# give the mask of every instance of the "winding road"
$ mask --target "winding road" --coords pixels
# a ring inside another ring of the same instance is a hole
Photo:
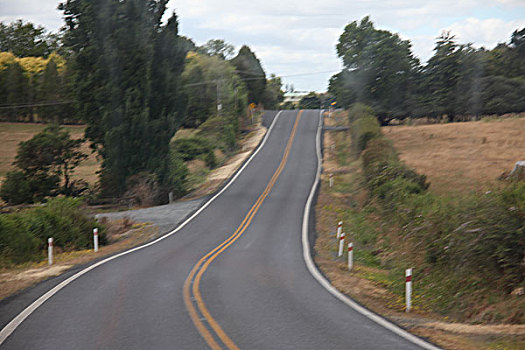
[[[161,239],[144,247],[92,265],[87,270],[77,270],[48,288],[61,287],[46,297],[21,295],[9,302],[17,303],[21,297],[27,305],[36,300],[34,304],[4,327],[0,333],[0,348],[11,349],[361,349],[421,349],[419,345],[379,324],[336,297],[314,278],[303,257],[303,215],[316,178],[318,163],[316,140],[320,125],[320,111],[298,111],[268,112],[264,117],[272,125],[263,144],[231,183],[200,209],[193,218]]]

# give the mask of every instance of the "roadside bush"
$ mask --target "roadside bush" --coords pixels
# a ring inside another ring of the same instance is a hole
[[[371,115],[365,115],[357,119],[354,119],[350,126],[351,136],[351,144],[352,150],[355,155],[360,155],[362,151],[366,149],[368,142],[373,139],[380,136],[381,134],[379,123],[375,117]]]
[[[210,118],[200,126],[198,136],[208,139],[216,147],[220,149],[224,152],[229,152],[233,150],[236,144],[236,137],[239,127],[239,122],[237,117],[229,116],[215,116]]]
[[[360,103],[353,103],[348,112],[349,120],[350,124],[351,123],[356,120],[367,116],[374,116],[375,114],[374,110],[370,107],[364,104]]]
[[[0,266],[4,267],[13,264],[19,264],[28,261],[37,261],[43,258],[44,254],[41,248],[43,242],[26,230],[25,231],[23,221],[18,215],[12,214],[7,215],[0,215]]]
[[[236,133],[233,125],[229,124],[227,124],[224,129],[223,140],[224,144],[226,147],[226,151],[231,151],[235,148],[236,142]]]
[[[55,175],[51,175],[41,172],[29,176],[20,171],[12,171],[7,173],[7,177],[0,190],[0,195],[4,201],[12,205],[15,205],[25,203],[34,203],[42,201],[45,197],[55,195],[56,191],[58,190],[60,178]]]
[[[124,197],[132,200],[134,204],[145,206],[162,205],[168,203],[169,199],[169,193],[173,192],[174,198],[179,198],[186,194],[187,188],[187,183],[188,169],[180,154],[170,149],[168,157],[161,171],[159,171],[160,175],[147,172],[141,172],[131,176],[127,179],[126,186],[129,189],[125,192]]]
[[[376,185],[373,189],[373,195],[383,202],[384,208],[392,211],[397,208],[397,204],[401,202],[403,199],[415,194],[422,194],[426,189],[420,185],[408,179],[401,177],[394,177],[394,178],[383,182],[379,185]]]
[[[459,225],[450,235],[448,246],[450,263],[467,273],[474,271],[490,280],[502,279],[501,286],[509,291],[512,287],[517,285],[525,279],[524,255],[525,249],[525,212],[519,208],[523,208],[523,197],[525,197],[525,184],[511,186],[501,191],[495,191],[484,194],[471,196],[460,203],[457,220]]]
[[[514,184],[502,189],[482,194],[472,194],[458,200],[439,197],[429,194],[406,197],[399,203],[398,213],[391,216],[400,226],[404,227],[407,235],[416,243],[421,242],[424,249],[426,262],[434,266],[439,265],[441,269],[453,270],[457,276],[465,279],[482,277],[487,282],[499,281],[498,287],[508,291],[524,281],[525,269],[523,263],[525,247],[525,214],[523,210],[525,191],[525,184]]]
[[[64,197],[60,197],[51,200],[44,206],[32,209],[21,214],[27,230],[34,236],[47,242],[48,237],[54,237],[54,245],[64,248],[65,250],[82,249],[88,248],[92,246],[92,230],[97,224],[96,220],[87,215],[81,207],[82,203],[81,199],[73,199]],[[99,228],[99,240],[101,244],[105,244],[105,229]]]
[[[168,163],[167,176],[165,180],[165,185],[167,189],[167,192],[173,192],[175,197],[180,197],[186,194],[187,187],[187,183],[188,169],[185,164],[181,157],[176,153],[171,150],[169,156],[170,158]]]
[[[379,194],[378,190],[387,183],[400,179],[404,180],[406,182],[410,182],[415,186],[403,186],[410,190],[410,193],[422,193],[427,190],[430,184],[426,180],[426,176],[418,174],[401,162],[397,161],[398,162],[383,162],[373,163],[365,170],[365,174],[367,181],[368,188],[375,194]]]
[[[366,148],[362,154],[363,169],[364,169],[366,173],[371,173],[373,168],[378,164],[381,164],[399,161],[398,155],[393,146],[392,142],[383,137],[376,137],[368,142]]]
[[[200,159],[206,162],[207,166],[212,168],[216,166],[216,159],[214,153],[214,148],[211,142],[207,139],[203,137],[195,136],[194,137],[177,139],[173,141],[171,146],[173,151],[174,152],[179,155],[180,158],[185,161],[189,161],[195,159]]]
[[[16,205],[24,203],[30,203],[33,199],[33,194],[31,190],[29,182],[21,171],[12,171],[7,173],[6,179],[2,185],[0,191],[0,195],[3,200],[9,204]]]
[[[53,237],[55,246],[67,250],[86,249],[92,246],[92,229],[98,226],[100,244],[106,244],[105,228],[99,224],[91,217],[86,214],[81,207],[82,203],[79,199],[63,198],[53,198],[46,205],[17,213],[0,215],[0,261],[3,266],[30,261],[38,261],[44,258],[48,238]]]

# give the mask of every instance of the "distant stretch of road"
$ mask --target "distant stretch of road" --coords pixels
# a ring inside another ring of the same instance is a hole
[[[109,261],[85,273],[59,290],[39,306],[24,314],[25,320],[3,332],[4,336],[10,332],[0,347],[7,349],[358,349],[416,349],[420,347],[362,315],[329,293],[310,273],[303,258],[302,237],[303,212],[317,172],[316,137],[319,125],[320,111],[298,111],[268,112],[264,117],[267,122],[275,121],[264,145],[232,183],[207,206],[181,229],[159,242]],[[37,298],[23,293],[9,302],[20,303],[20,299]]]

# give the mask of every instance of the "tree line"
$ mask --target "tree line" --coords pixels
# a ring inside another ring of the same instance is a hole
[[[74,115],[73,107],[71,99],[69,79],[69,72],[64,58],[56,53],[52,53],[46,57],[42,56],[34,57],[17,57],[11,52],[0,52],[0,120],[7,121],[47,122],[66,123],[76,123],[80,122]]]
[[[249,47],[244,45],[233,58],[234,48],[222,40],[211,40],[199,48],[192,40],[179,34],[177,14],[173,13],[166,22],[162,21],[166,8],[166,0],[132,0],[121,2],[102,0],[67,0],[58,6],[64,14],[65,25],[58,41],[60,55],[43,51],[36,57],[25,57],[25,52],[36,52],[28,48],[39,42],[38,37],[25,42],[27,51],[15,49],[16,39],[5,40],[0,32],[0,48],[10,52],[0,55],[0,77],[2,81],[0,95],[0,114],[4,119],[51,122],[78,121],[86,124],[85,137],[102,161],[100,174],[99,195],[115,197],[122,196],[132,185],[129,179],[139,173],[155,182],[163,202],[169,192],[181,193],[181,158],[170,149],[170,141],[179,127],[198,127],[214,116],[228,120],[229,133],[238,134],[239,120],[243,117],[250,102],[274,109],[282,99],[281,81],[273,75],[268,80],[259,60]],[[23,61],[31,58],[37,65],[30,69]],[[10,25],[1,25],[0,30],[24,24],[20,21]],[[54,100],[63,104],[45,104]],[[56,187],[56,176],[52,183]]]
[[[336,48],[338,56],[343,60],[344,69],[330,78],[329,92],[335,96],[339,106],[347,107],[356,102],[364,103],[372,107],[383,124],[395,118],[418,117],[440,118],[445,117],[450,121],[490,114],[518,113],[525,111],[525,28],[514,31],[508,43],[501,43],[491,50],[483,48],[476,49],[470,44],[460,44],[450,32],[443,32],[436,42],[433,56],[423,65],[412,53],[410,41],[401,39],[398,35],[385,30],[376,29],[368,16],[359,21],[354,21],[347,25],[340,37]]]

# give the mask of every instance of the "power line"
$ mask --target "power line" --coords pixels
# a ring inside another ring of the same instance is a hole
[[[0,105],[0,109],[14,109],[18,108],[37,107],[48,106],[61,105],[74,103],[76,101],[54,101],[52,102],[45,102],[29,104],[6,105]]]
[[[319,74],[332,73],[337,73],[337,71],[331,70],[327,71],[322,71],[306,73],[302,73],[296,74],[287,75],[277,76],[280,77],[287,77],[302,76],[315,75]]]
[[[251,75],[262,77],[265,77],[265,74],[251,72],[251,71],[235,70],[234,71],[234,72],[239,73],[241,73]]]
[[[70,104],[76,102],[71,100],[66,101],[54,101],[29,104],[4,105],[0,105],[0,110],[5,109],[15,109],[20,108],[39,107],[50,106]],[[330,73],[337,73],[331,69],[330,71],[323,71],[303,73],[293,74],[287,75],[273,76],[276,78],[283,78],[301,76],[305,76],[321,74]],[[182,85],[185,87],[197,86],[211,84],[217,84],[224,81],[226,81],[229,79],[214,79],[216,80],[202,81],[204,82],[193,83]],[[261,75],[256,73],[252,73],[247,71],[243,71],[235,70],[235,72],[240,73],[246,73],[251,74],[257,76],[252,78],[240,78],[237,80],[244,81],[249,81],[256,80],[267,79],[265,75]]]
[[[321,74],[330,73],[337,73],[337,72],[333,70],[328,70],[330,71],[320,71],[316,72],[302,73],[286,75],[275,76],[275,78],[283,78],[301,76],[305,76]],[[204,82],[193,83],[182,85],[185,87],[196,86],[210,84],[215,84],[220,81],[225,81],[228,79],[214,79],[216,80],[202,81]],[[244,81],[256,80],[267,79],[266,76],[259,75],[257,74],[258,77],[248,78],[239,78],[239,80]],[[237,70],[234,72],[244,72],[242,71],[237,71]]]

